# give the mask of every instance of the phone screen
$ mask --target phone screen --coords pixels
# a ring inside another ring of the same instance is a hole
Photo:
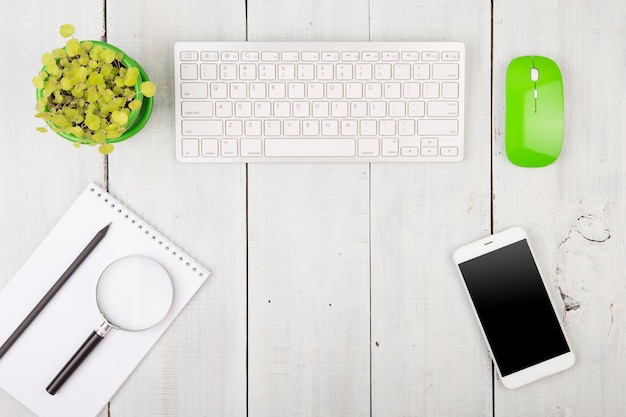
[[[460,269],[496,361],[503,377],[571,351],[567,343],[526,240],[522,240],[512,244],[459,264]]]

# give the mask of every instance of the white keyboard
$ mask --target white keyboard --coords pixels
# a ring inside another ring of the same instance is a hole
[[[465,47],[460,42],[177,42],[175,46],[175,95],[176,155],[178,161],[206,163],[249,162],[407,162],[461,161],[464,154]]]

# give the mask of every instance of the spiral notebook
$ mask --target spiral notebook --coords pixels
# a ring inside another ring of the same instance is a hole
[[[0,343],[4,342],[97,232],[109,223],[110,227],[105,237],[6,354],[0,360],[0,387],[40,417],[82,417],[97,416],[211,273],[207,270],[99,186],[90,184],[17,273],[0,292]],[[172,279],[174,290],[173,304],[167,316],[156,326],[138,333],[112,329],[57,393],[53,397],[44,390],[48,384],[90,333],[102,323],[95,301],[95,288],[99,275],[107,265],[119,258],[132,254],[146,255],[155,259],[165,267]]]

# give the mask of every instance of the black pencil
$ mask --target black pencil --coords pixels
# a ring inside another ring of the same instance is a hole
[[[52,298],[69,279],[76,270],[105,236],[111,224],[110,223],[100,230],[61,276],[22,322],[0,348],[0,359],[5,354],[24,331],[34,320]]]

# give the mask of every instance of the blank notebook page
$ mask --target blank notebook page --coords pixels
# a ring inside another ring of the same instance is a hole
[[[84,417],[95,416],[99,413],[211,273],[192,259],[183,251],[165,238],[116,199],[95,184],[90,184],[16,274],[0,292],[0,345],[4,342],[73,261],[98,231],[111,222],[109,232],[0,361],[0,387],[41,417]],[[45,388],[92,331],[102,323],[96,304],[95,289],[98,278],[105,267],[116,259],[133,254],[147,255],[161,263],[171,276],[174,289],[174,299],[170,311],[160,323],[148,330],[133,332],[112,329],[54,397],[48,394]]]

